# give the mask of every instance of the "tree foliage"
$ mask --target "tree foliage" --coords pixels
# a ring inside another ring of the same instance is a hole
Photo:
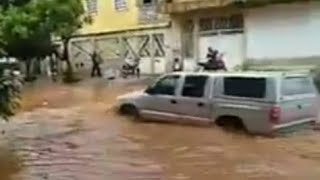
[[[31,0],[1,0],[0,5],[1,6],[5,9],[7,9],[11,6],[21,6],[26,4]]]
[[[29,62],[33,59],[38,59],[54,52],[54,48],[52,40],[54,38],[61,38],[66,45],[65,49],[66,49],[70,39],[84,23],[89,22],[85,15],[83,5],[81,0],[0,0],[0,56],[7,56],[16,57],[19,61]],[[8,115],[12,114],[13,111],[9,109],[16,107],[16,98],[19,91],[15,91],[13,79],[6,77],[2,77],[0,73],[0,116]],[[72,67],[66,50],[62,59],[67,59],[70,73],[72,73]]]
[[[3,7],[0,11],[0,45],[5,52],[10,56],[16,57],[22,59],[28,59],[36,57],[41,57],[51,52],[52,48],[51,39],[54,37],[60,37],[63,39],[70,38],[86,21],[83,6],[80,0],[17,0],[14,1],[6,0],[7,2],[3,2]],[[7,6],[8,2],[12,2],[14,4]]]
[[[8,117],[14,115],[16,109],[19,107],[20,103],[20,95],[22,82],[21,81],[18,77],[10,75],[11,76],[4,76],[0,77],[0,117],[1,117],[7,120]]]

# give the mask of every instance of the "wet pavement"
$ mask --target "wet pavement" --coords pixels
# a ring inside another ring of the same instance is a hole
[[[273,179],[277,180],[290,179],[301,179],[316,180],[320,179],[320,132],[304,131],[285,137],[270,138],[254,136],[238,133],[226,132],[216,127],[210,126],[198,126],[171,124],[133,122],[114,113],[113,107],[117,95],[145,87],[144,83],[126,81],[115,83],[111,83],[99,81],[90,81],[75,85],[68,85],[40,83],[28,86],[25,91],[21,111],[8,123],[1,123],[0,130],[0,180],[107,180],[201,180],[224,179],[238,180],[247,179]]]

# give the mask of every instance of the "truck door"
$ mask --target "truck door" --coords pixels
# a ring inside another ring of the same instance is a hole
[[[210,119],[210,102],[208,96],[210,89],[209,84],[209,77],[205,75],[187,75],[184,80],[182,88],[178,98],[177,99],[177,103],[179,104],[178,108],[179,112],[181,115],[182,120],[188,120],[209,121]]]

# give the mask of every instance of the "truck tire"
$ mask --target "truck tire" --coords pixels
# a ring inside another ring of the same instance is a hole
[[[120,108],[120,113],[126,116],[130,117],[134,120],[138,120],[139,116],[139,112],[137,108],[133,105],[129,104],[124,104],[126,105],[122,105]]]

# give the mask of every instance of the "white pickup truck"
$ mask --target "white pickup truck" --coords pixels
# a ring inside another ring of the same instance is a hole
[[[119,109],[121,113],[135,116],[139,116],[147,120],[182,121],[189,121],[187,120],[213,122],[219,125],[234,123],[242,126],[251,133],[265,134],[269,134],[278,130],[296,125],[316,122],[318,118],[319,103],[318,92],[310,75],[302,74],[298,74],[275,72],[251,72],[229,73],[189,73],[182,72],[168,74],[161,77],[151,86],[144,91],[130,93],[119,97]]]

